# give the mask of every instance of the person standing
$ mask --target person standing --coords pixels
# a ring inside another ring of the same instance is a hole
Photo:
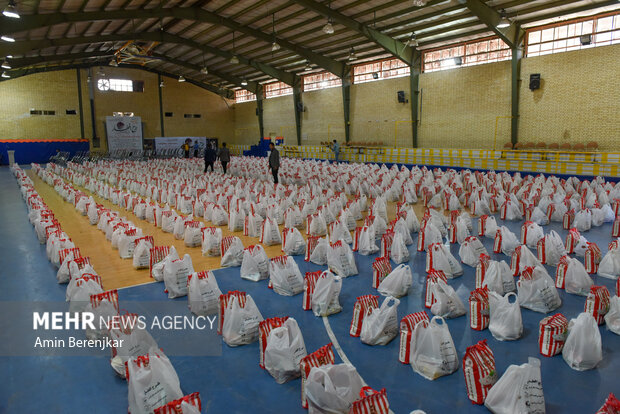
[[[222,142],[222,147],[219,151],[218,156],[222,165],[223,171],[225,175],[227,171],[227,166],[230,160],[230,152],[226,145],[225,141],[223,144]]]
[[[334,161],[336,164],[339,160],[339,157],[340,147],[339,143],[334,138],[332,145],[332,149],[334,153]]]
[[[204,158],[205,164],[204,173],[205,171],[205,174],[210,166],[212,173],[214,170],[214,163],[217,157],[217,156],[216,152],[211,143],[208,143],[205,149]]]
[[[194,150],[194,157],[198,158],[200,147],[200,145],[197,139],[194,142],[193,148]]]
[[[188,137],[188,140],[187,138],[182,146],[182,150],[184,151],[184,156],[185,158],[189,158],[190,150],[190,145],[191,141]]]
[[[278,184],[278,172],[280,165],[280,160],[279,151],[275,147],[273,142],[269,144],[270,152],[268,163],[273,175],[275,185]]]

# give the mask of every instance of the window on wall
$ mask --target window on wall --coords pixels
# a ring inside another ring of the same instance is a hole
[[[293,94],[293,87],[282,82],[273,82],[271,83],[263,84],[266,99]]]
[[[359,65],[355,66],[353,71],[354,73],[353,83],[362,83],[385,79],[409,76],[410,72],[409,66],[404,62],[399,59],[389,59],[386,60]]]
[[[532,28],[527,31],[527,43],[526,56],[537,56],[599,46],[615,44],[620,43],[620,11],[610,15],[610,14],[595,16],[584,19],[574,20],[557,24]]]
[[[124,79],[102,78],[97,80],[97,86],[100,91],[107,91],[130,92],[144,92],[144,81],[136,81]]]
[[[327,72],[320,73],[303,76],[303,85],[304,91],[308,91],[325,89],[329,88],[338,87],[342,85],[342,80],[334,74]]]
[[[507,60],[511,59],[512,54],[509,46],[497,37],[487,38],[487,39],[465,42],[438,49],[427,51],[423,53],[423,72],[429,72],[450,69],[462,66],[470,66]]]
[[[243,89],[240,89],[235,91],[235,102],[238,103],[252,101],[256,101],[256,98],[257,99],[255,94],[247,90]]]

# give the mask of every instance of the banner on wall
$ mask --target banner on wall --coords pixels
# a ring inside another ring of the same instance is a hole
[[[194,142],[198,142],[200,149],[204,149],[206,147],[207,137],[155,137],[155,149],[158,150],[176,149],[180,149],[186,139],[191,139],[190,147],[193,151]]]
[[[106,128],[108,147],[108,151],[123,150],[143,150],[142,135],[142,128],[141,117],[133,116],[134,117],[122,116],[106,116]]]

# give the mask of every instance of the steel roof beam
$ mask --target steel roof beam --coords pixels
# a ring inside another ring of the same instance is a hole
[[[507,44],[512,48],[516,47],[521,44],[525,34],[525,32],[519,25],[514,22],[511,22],[509,27],[505,28],[498,28],[497,26],[502,19],[502,16],[495,10],[480,0],[459,0],[459,2],[463,4],[487,26]]]
[[[233,58],[233,53],[215,48],[210,46],[199,44],[190,40],[164,32],[147,32],[145,33],[126,33],[111,35],[57,39],[52,40],[48,39],[33,41],[23,41],[12,43],[4,43],[0,44],[0,55],[4,56],[9,55],[15,56],[24,54],[33,50],[43,49],[49,47],[90,43],[120,42],[121,41],[133,40],[154,41],[164,43],[173,43],[185,46],[228,59]],[[241,64],[253,67],[259,71],[292,86],[295,80],[295,75],[291,73],[283,71],[261,62],[240,55],[236,55]]]

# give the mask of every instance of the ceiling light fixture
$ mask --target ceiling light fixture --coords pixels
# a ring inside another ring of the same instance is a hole
[[[7,55],[6,58],[11,59],[13,58],[13,55]]]
[[[502,9],[500,12],[501,19],[500,20],[496,27],[499,28],[506,28],[510,26],[511,24],[510,20],[508,20],[507,15],[505,9]]]
[[[418,7],[422,7],[426,6],[427,2],[427,0],[414,0],[413,3],[414,6]]]
[[[243,78],[241,82],[242,87],[243,86],[247,86],[248,84],[247,80],[244,78]]]
[[[6,72],[3,72],[1,76],[3,77],[1,78],[10,78],[10,74],[9,76]]]
[[[232,36],[233,46],[232,57],[231,57],[229,62],[232,64],[239,64],[239,60],[235,52],[235,33],[233,30]]]
[[[159,86],[161,88],[165,87],[165,84],[163,80],[161,80]]]
[[[2,63],[1,67],[5,69],[11,69],[11,67],[9,63],[6,60]]]
[[[408,46],[415,48],[417,48],[419,45],[415,32],[412,32],[407,42]]]
[[[272,52],[275,52],[281,49],[280,45],[277,42],[275,26],[275,13],[273,13],[272,16],[272,35],[273,39],[272,44]]]
[[[178,82],[184,82],[186,81],[184,77],[181,75],[180,75],[178,79]]]
[[[325,34],[333,34],[334,32],[334,30],[331,17],[329,17],[327,22],[323,28],[324,29],[322,29]]]
[[[351,61],[356,59],[356,55],[355,51],[353,47],[351,47],[349,53],[348,60]]]
[[[3,11],[3,15],[6,17],[19,19],[20,17],[19,13],[18,12],[14,1],[12,0],[11,0]]]
[[[15,39],[11,37],[7,36],[4,36],[4,35],[0,37],[1,40],[8,42],[15,42]]]
[[[312,70],[312,67],[309,61],[306,63],[305,70],[307,71]]]
[[[206,65],[204,66],[200,69],[200,72],[205,75],[209,74],[208,73],[208,69]]]
[[[112,59],[109,63],[109,66],[116,67],[118,67],[119,64],[116,59]]]

